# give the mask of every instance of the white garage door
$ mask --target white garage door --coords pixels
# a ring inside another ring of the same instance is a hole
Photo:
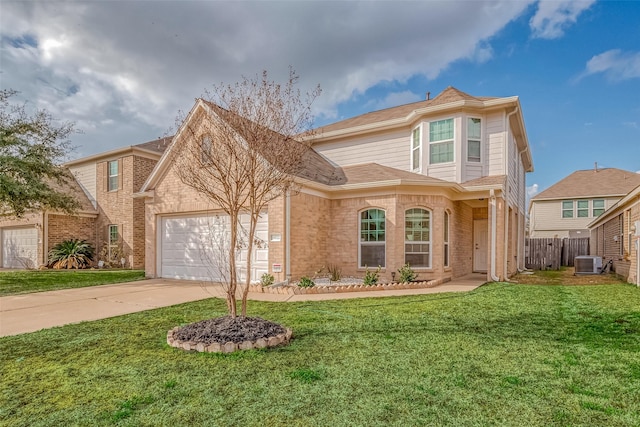
[[[224,281],[228,274],[228,267],[225,254],[228,250],[229,238],[229,221],[226,215],[196,215],[183,217],[166,217],[161,219],[160,260],[160,277],[192,280],[215,281]],[[252,280],[258,280],[263,273],[268,271],[268,250],[267,245],[268,223],[267,213],[263,213],[260,219],[256,234],[256,240],[261,243],[254,246],[253,255]],[[246,263],[247,249],[237,252],[237,270],[242,281],[246,276]],[[242,230],[249,225],[249,216],[243,215],[240,222],[241,228],[239,239],[246,244],[246,234]]]
[[[32,227],[24,228],[8,228],[2,229],[2,268],[37,268],[38,233],[36,228]]]

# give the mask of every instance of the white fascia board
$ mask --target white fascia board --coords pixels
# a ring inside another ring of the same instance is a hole
[[[69,167],[85,163],[92,163],[104,159],[120,157],[123,154],[131,152],[131,154],[141,154],[145,157],[148,157],[153,159],[157,159],[161,158],[161,154],[156,151],[133,146],[128,146],[89,156],[63,163],[63,166]]]

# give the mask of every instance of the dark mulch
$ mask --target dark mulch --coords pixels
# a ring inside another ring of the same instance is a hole
[[[261,338],[267,338],[281,334],[286,332],[285,328],[278,324],[258,317],[239,317],[233,318],[229,316],[209,319],[187,325],[174,332],[174,337],[182,341],[191,341],[199,343],[207,344],[217,343],[224,344],[228,342],[240,343],[246,341],[255,341]]]

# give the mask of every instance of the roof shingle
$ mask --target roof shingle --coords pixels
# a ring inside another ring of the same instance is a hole
[[[614,168],[583,170],[574,172],[568,176],[532,198],[533,201],[537,200],[552,199],[601,197],[608,196],[624,196],[637,186],[640,185],[640,174]]]

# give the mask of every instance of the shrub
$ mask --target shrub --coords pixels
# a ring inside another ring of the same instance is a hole
[[[379,274],[381,270],[381,266],[377,266],[379,267],[375,271],[371,271],[367,268],[366,267],[365,274],[365,275],[363,279],[363,284],[367,286],[376,285],[379,279]]]
[[[340,281],[341,277],[341,268],[336,265],[330,264],[326,267],[329,273],[329,277],[330,281],[334,281],[335,282]]]
[[[400,283],[405,283],[410,282],[416,279],[417,278],[417,274],[413,271],[408,263],[398,269]]]
[[[263,287],[269,286],[273,284],[275,280],[274,276],[268,273],[264,273],[261,277],[261,278],[260,282]]]
[[[105,243],[100,252],[99,256],[99,260],[103,261],[106,267],[117,268],[123,267],[121,260],[128,258],[128,254],[122,243],[118,243],[120,244],[110,247]]]
[[[315,284],[312,279],[308,278],[310,277],[303,276],[298,283],[298,286],[304,288],[314,287],[316,285]]]
[[[76,269],[89,267],[92,261],[93,261],[94,251],[93,247],[85,240],[72,239],[61,242],[55,245],[48,254],[48,265],[56,269]]]

